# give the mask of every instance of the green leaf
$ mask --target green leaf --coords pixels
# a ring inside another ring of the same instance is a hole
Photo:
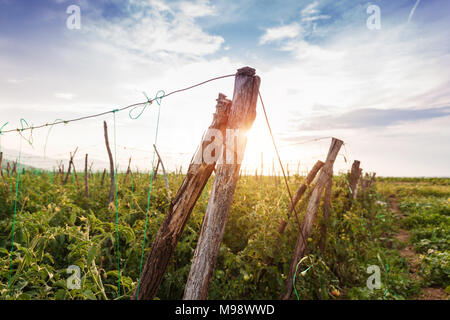
[[[91,266],[92,262],[95,257],[97,251],[97,247],[96,245],[92,245],[89,249],[88,251],[87,262],[88,267]]]
[[[97,299],[94,294],[91,290],[88,289],[84,291],[83,294],[84,296],[90,300],[97,300]]]

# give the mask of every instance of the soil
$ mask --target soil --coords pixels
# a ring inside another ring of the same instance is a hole
[[[408,263],[410,276],[413,281],[420,281],[421,278],[418,272],[420,264],[420,260],[418,255],[415,251],[409,240],[410,238],[410,232],[407,230],[402,228],[400,222],[398,231],[394,238],[405,244],[404,248],[399,250],[400,255],[406,259]],[[415,299],[422,300],[445,300],[449,299],[449,295],[441,288],[424,287],[419,294]],[[398,209],[398,202],[395,196],[390,196],[389,200],[389,204],[390,210],[396,214],[401,220],[407,217]]]

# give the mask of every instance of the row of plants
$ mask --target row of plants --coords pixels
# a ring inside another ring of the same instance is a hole
[[[79,175],[80,184],[73,176],[67,185],[62,185],[60,178],[48,172],[34,173],[28,172],[21,176],[16,207],[15,202],[15,176],[0,180],[0,297],[4,299],[129,299],[137,286],[142,257],[146,257],[152,241],[162,222],[170,204],[163,180],[159,178],[154,184],[148,212],[149,216],[144,254],[142,254],[147,207],[148,190],[150,178],[148,174],[119,175],[118,202],[119,222],[117,243],[116,206],[107,202],[109,188],[98,173],[89,176],[90,198],[86,198],[82,181],[83,177]],[[351,209],[346,211],[349,190],[346,175],[334,177],[331,218],[327,222],[327,242],[325,251],[319,250],[320,233],[319,227],[322,222],[322,212],[318,212],[314,230],[308,240],[308,254],[299,267],[295,285],[297,299],[403,299],[413,296],[418,290],[408,277],[407,266],[393,245],[392,237],[396,218],[388,209],[381,193],[372,188],[353,202]],[[277,230],[280,219],[285,218],[289,201],[284,185],[272,177],[243,176],[239,181],[209,295],[209,299],[278,299],[283,292],[298,231],[295,219],[290,219],[286,232],[279,236]],[[198,201],[186,226],[158,293],[158,299],[181,299],[211,188],[211,180]],[[377,265],[381,271],[381,289],[367,288],[367,267]],[[79,288],[69,288],[73,277],[70,266],[77,266],[80,271],[81,282]],[[182,175],[170,174],[168,178],[173,196],[183,179]],[[294,191],[304,179],[299,176],[291,176],[288,183]],[[308,199],[307,195],[298,205],[300,214],[304,212]]]

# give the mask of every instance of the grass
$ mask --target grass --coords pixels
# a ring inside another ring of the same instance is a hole
[[[419,258],[419,274],[420,278],[419,285],[422,287],[430,287],[442,289],[450,295],[450,179],[438,178],[432,178],[428,179],[398,179],[400,180],[384,179],[378,182],[378,189],[385,195],[393,195],[399,199],[399,208],[406,218],[402,220],[402,226],[410,231],[411,236],[409,240]]]

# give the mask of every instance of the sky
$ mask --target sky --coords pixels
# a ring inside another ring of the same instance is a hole
[[[325,160],[331,137],[336,137],[346,142],[335,164],[336,173],[350,169],[352,160],[360,160],[362,169],[383,176],[450,176],[450,7],[450,2],[433,0],[360,1],[304,0],[267,1],[263,0],[218,1],[110,0],[0,0],[0,127],[8,122],[3,130],[19,128],[23,119],[32,126],[108,111],[146,100],[144,93],[151,99],[161,90],[169,92],[215,77],[235,73],[240,67],[251,66],[261,78],[261,92],[283,162],[291,173],[305,173],[318,160]],[[162,99],[160,107],[155,103],[144,110],[141,117],[133,121],[125,111],[88,120],[34,130],[20,136],[17,132],[0,134],[0,147],[6,158],[13,159],[21,152],[23,163],[45,168],[55,166],[58,160],[68,161],[69,153],[77,149],[77,167],[87,153],[95,169],[101,170],[106,166],[107,156],[103,138],[103,121],[107,121],[113,149],[119,168],[124,170],[131,156],[133,168],[151,168],[154,141],[168,169],[187,168],[203,134],[211,122],[219,91],[232,99],[234,78],[226,78]],[[265,175],[273,170],[275,155],[260,103],[256,120],[250,132],[243,167],[251,173],[262,164]],[[73,5],[80,10],[80,19],[74,19]],[[156,135],[158,108],[160,112],[160,124]]]

